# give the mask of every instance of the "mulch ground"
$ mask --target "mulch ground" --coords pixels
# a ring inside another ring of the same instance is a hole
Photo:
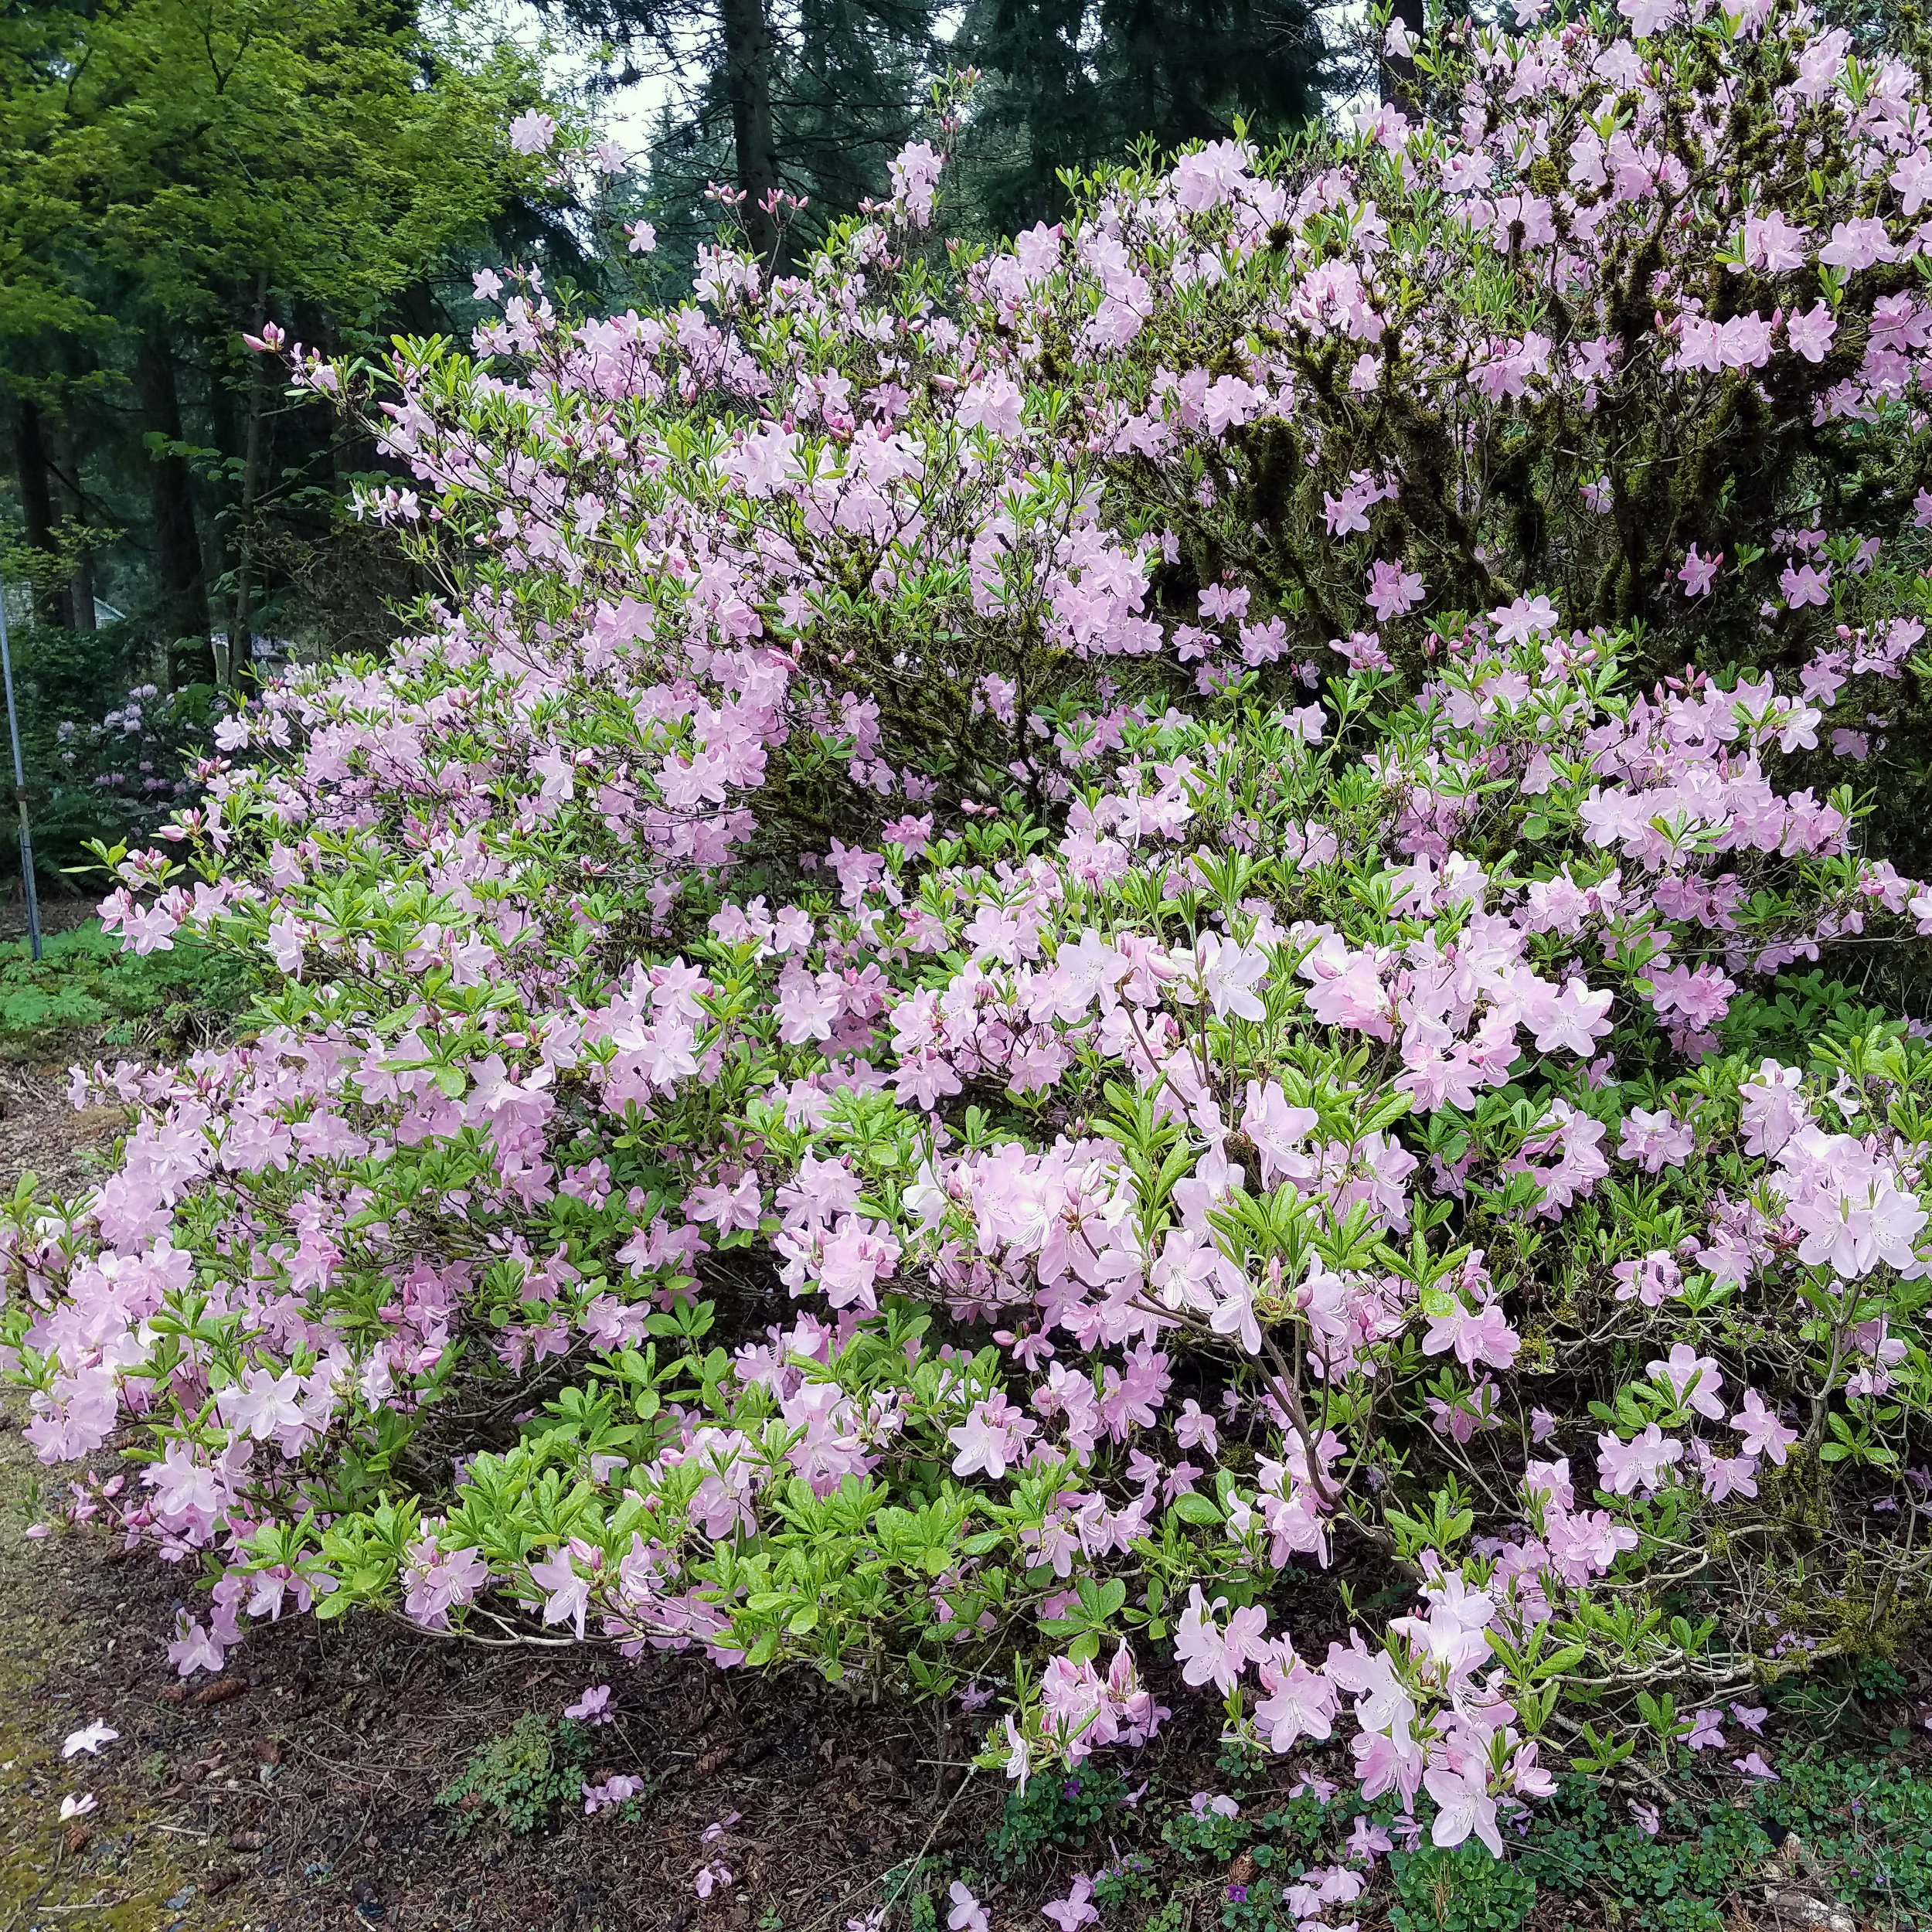
[[[338,1629],[301,1619],[253,1633],[220,1677],[185,1686],[172,1677],[158,1645],[190,1581],[145,1554],[120,1555],[81,1536],[24,1543],[15,1526],[0,1565],[0,1617],[35,1641],[9,1672],[15,1761],[0,1771],[0,1808],[53,1818],[63,1791],[91,1790],[98,1803],[82,1832],[32,1835],[45,1894],[15,1917],[21,1926],[72,1924],[87,1904],[141,1909],[129,1925],[275,1928],[372,1924],[464,1932],[683,1932],[698,1921],[733,1930],[777,1917],[791,1932],[836,1932],[876,1899],[876,1877],[923,1850],[978,1841],[1002,1796],[934,1735],[906,1714],[864,1706],[813,1682],[744,1683],[693,1659],[653,1655],[632,1665],[587,1649],[487,1651],[371,1617]],[[459,1836],[452,1809],[435,1801],[478,1745],[532,1710],[555,1714],[597,1679],[612,1683],[616,1721],[598,1729],[594,1777],[619,1770],[645,1777],[651,1793],[636,1822],[568,1809],[553,1829],[515,1837],[489,1825]],[[100,1757],[58,1763],[60,1740],[97,1719],[121,1733]],[[714,1859],[730,1868],[735,1881],[701,1906],[692,1880]],[[18,1492],[26,1458],[9,1448],[6,1478]],[[739,1821],[707,1845],[705,1828],[736,1813]]]
[[[101,893],[51,894],[43,890],[36,906],[43,934],[66,932],[84,924],[97,913]],[[26,936],[28,930],[26,908],[16,879],[11,895],[0,897],[0,940],[16,940]]]
[[[10,1196],[21,1175],[31,1171],[45,1189],[63,1194],[73,1192],[87,1176],[89,1156],[103,1154],[125,1125],[125,1115],[119,1107],[99,1107],[77,1111],[69,1103],[66,1068],[44,1063],[18,1065],[0,1060],[0,1192]]]

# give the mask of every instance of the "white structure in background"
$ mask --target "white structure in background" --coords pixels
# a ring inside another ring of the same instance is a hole
[[[29,586],[9,581],[0,586],[0,605],[9,628],[17,634],[31,631],[37,624]],[[258,669],[272,672],[302,657],[301,648],[292,640],[254,633],[250,638],[250,657]],[[125,612],[97,597],[94,600],[95,628],[102,628],[125,620]],[[228,662],[228,641],[226,631],[216,629],[210,634],[221,665]]]
[[[250,641],[250,657],[259,665],[277,665],[292,661],[298,654],[298,646],[291,640],[253,634]],[[228,637],[225,631],[217,630],[211,633],[212,640],[219,653],[225,657],[228,651]]]
[[[0,590],[0,595],[3,595],[5,614],[9,626],[17,631],[32,628],[36,621],[30,586],[9,580]],[[100,628],[123,621],[125,613],[96,597],[94,604],[95,626]]]

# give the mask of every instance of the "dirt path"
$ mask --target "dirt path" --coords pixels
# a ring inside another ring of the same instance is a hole
[[[0,1932],[80,1925],[143,1932],[170,1927],[241,1926],[248,1921],[210,1910],[212,1886],[200,1831],[159,1801],[153,1766],[144,1780],[136,1761],[154,1713],[152,1672],[141,1668],[142,1635],[111,1580],[126,1569],[125,1561],[87,1575],[108,1552],[85,1539],[46,1539],[33,1532],[54,1476],[36,1464],[19,1436],[19,1404],[9,1402],[0,1430]],[[9,1195],[26,1171],[63,1193],[83,1186],[108,1151],[121,1120],[115,1109],[73,1110],[63,1068],[0,1065],[0,1187]],[[102,1719],[123,1733],[100,1760],[81,1753],[63,1762],[61,1746],[68,1735]],[[92,1811],[63,1822],[61,1800],[95,1795]]]
[[[140,1662],[141,1642],[133,1621],[74,1573],[100,1553],[24,1535],[36,1511],[44,1477],[10,1424],[0,1443],[0,1625],[7,1634],[0,1656],[0,1932],[78,1925],[142,1932],[177,1927],[238,1927],[248,1920],[208,1909],[216,1884],[205,1855],[208,1838],[184,1807],[162,1798],[161,1766],[146,1764],[146,1747],[167,1708],[155,1704],[155,1676]],[[63,1762],[63,1740],[102,1719],[122,1734],[98,1760],[83,1753]],[[63,1824],[59,1812],[63,1798],[91,1793],[97,1801],[90,1814]]]

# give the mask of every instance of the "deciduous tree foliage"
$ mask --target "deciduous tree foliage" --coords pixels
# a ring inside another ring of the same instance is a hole
[[[101,440],[117,456],[115,416],[133,407],[138,433],[156,441],[148,517],[161,634],[202,640],[177,672],[207,671],[210,593],[218,577],[230,579],[227,628],[246,629],[261,574],[249,557],[255,509],[267,487],[262,414],[277,400],[255,381],[227,389],[239,363],[235,333],[276,315],[334,344],[376,322],[459,241],[478,236],[515,195],[541,189],[541,165],[510,154],[502,131],[510,109],[532,92],[532,75],[507,54],[471,71],[446,60],[422,32],[413,8],[377,0],[117,0],[113,4],[14,8],[0,28],[0,368],[14,405],[18,477],[29,539],[45,548],[51,526],[49,474],[80,521],[98,522],[117,481],[111,461],[85,460]],[[211,444],[217,464],[233,460],[234,477],[192,480],[185,451]],[[67,614],[91,624],[90,599],[69,595]],[[49,427],[70,446],[56,461]]]

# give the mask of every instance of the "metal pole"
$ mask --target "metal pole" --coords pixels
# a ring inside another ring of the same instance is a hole
[[[29,811],[5,614],[4,580],[0,580],[0,675],[3,675],[19,822],[19,841],[26,917],[32,957],[37,962],[43,957],[43,940],[39,915]]]

